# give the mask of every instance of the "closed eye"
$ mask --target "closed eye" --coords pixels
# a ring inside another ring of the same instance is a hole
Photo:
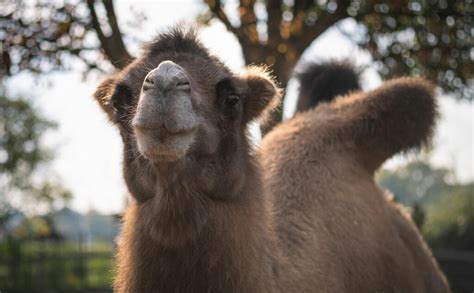
[[[231,93],[227,96],[226,101],[226,105],[229,107],[233,107],[237,105],[237,104],[240,100],[240,95],[236,93]]]
[[[178,90],[189,91],[191,88],[190,83],[188,81],[184,81],[182,82],[178,82],[176,86],[176,87]]]
[[[132,103],[132,92],[130,88],[126,85],[121,83],[119,83],[116,87],[111,97],[111,102],[118,116],[118,118],[122,118],[120,117],[125,114],[126,110]]]

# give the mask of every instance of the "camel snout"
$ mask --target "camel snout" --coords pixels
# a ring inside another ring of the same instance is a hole
[[[166,161],[178,159],[185,155],[194,141],[196,132],[199,126],[198,119],[192,104],[193,94],[189,77],[185,69],[179,65],[171,61],[166,60],[162,62],[154,69],[149,72],[145,78],[142,86],[142,90],[139,99],[137,109],[132,121],[132,126],[137,139],[139,150],[145,157],[155,161]]]
[[[174,91],[190,93],[191,87],[188,75],[185,69],[179,65],[171,61],[167,60],[162,62],[154,69],[149,72],[145,78],[142,87],[143,92],[153,90],[159,93],[159,95],[155,95],[160,98],[172,97]]]

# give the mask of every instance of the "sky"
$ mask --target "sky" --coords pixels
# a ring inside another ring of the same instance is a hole
[[[122,179],[121,170],[122,145],[118,132],[108,121],[92,97],[95,88],[104,76],[92,74],[84,81],[80,66],[73,66],[73,71],[49,74],[41,79],[39,83],[29,74],[23,73],[9,79],[7,85],[9,92],[16,95],[29,97],[45,116],[59,124],[58,130],[48,133],[44,143],[56,150],[56,157],[49,172],[57,174],[63,179],[64,185],[72,191],[74,197],[71,203],[72,208],[84,212],[92,209],[107,213],[117,213],[122,211],[126,201],[127,189]],[[474,180],[474,108],[473,104],[450,97],[440,96],[441,118],[437,127],[431,159],[434,165],[454,168],[460,181]],[[132,35],[142,41],[150,40],[157,32],[178,22],[191,22],[205,9],[199,0],[139,1],[115,0],[120,27],[125,34]],[[380,85],[381,80],[371,62],[370,55],[359,49],[336,29],[330,29],[309,47],[303,56],[303,60],[319,60],[348,58],[357,65],[368,65],[362,76],[363,89],[372,89]],[[232,69],[239,70],[244,66],[241,49],[235,37],[226,31],[223,25],[217,21],[213,21],[209,26],[201,30],[200,37],[203,43]],[[291,80],[287,89],[287,97],[284,107],[284,116],[289,119],[294,111],[298,84]],[[130,10],[144,12],[147,18],[139,30],[129,24],[137,21]],[[415,155],[395,157],[386,163],[387,167],[392,168],[414,158]],[[132,54],[138,53],[137,43],[128,42]],[[345,21],[342,25],[349,29],[355,27],[351,21]],[[231,14],[233,8],[230,4],[228,9]]]

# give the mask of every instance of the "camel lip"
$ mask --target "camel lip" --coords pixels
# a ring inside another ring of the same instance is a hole
[[[139,125],[134,125],[134,128],[136,132],[150,136],[154,138],[161,139],[165,139],[170,137],[179,136],[184,136],[192,134],[197,130],[197,127],[183,128],[174,129],[170,130],[164,126],[159,126]]]
[[[186,155],[186,154],[195,140],[195,134],[197,131],[197,127],[183,128],[171,131],[162,126],[157,128],[135,128],[135,134],[137,138],[138,148],[144,157],[156,163],[167,161],[175,161]]]
[[[144,130],[135,130],[138,143],[138,149],[144,157],[155,163],[169,162],[176,161],[185,156],[191,147],[195,139],[195,133],[198,128],[183,129],[171,132],[165,129],[159,128],[160,129]]]

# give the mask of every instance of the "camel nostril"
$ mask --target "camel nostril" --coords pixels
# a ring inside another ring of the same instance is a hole
[[[179,65],[171,61],[166,60],[162,62],[154,69],[149,72],[145,78],[142,86],[143,90],[146,90],[155,88],[161,91],[166,91],[164,92],[175,90],[186,92],[191,92],[191,87],[190,82],[187,75],[186,70]]]
[[[154,84],[154,80],[152,79],[150,75],[148,75],[145,79],[144,83],[147,83]]]
[[[153,79],[149,74],[145,79],[142,86],[143,91],[146,91],[154,87],[155,85],[155,83]]]
[[[142,87],[142,90],[145,91],[149,90],[153,88],[153,84],[145,82]]]
[[[183,82],[179,82],[176,84],[176,88],[179,90],[186,91],[190,91],[191,89],[191,87],[189,81],[181,81]]]

